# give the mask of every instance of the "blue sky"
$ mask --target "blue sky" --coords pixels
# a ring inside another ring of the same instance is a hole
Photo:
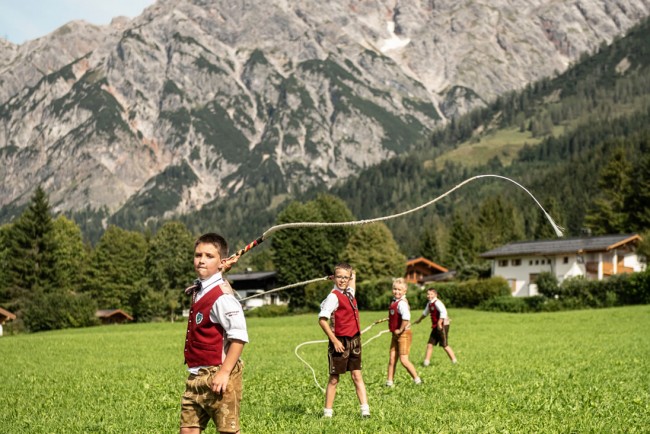
[[[156,2],[153,0],[0,0],[0,37],[17,44],[43,36],[70,21],[82,19],[95,24],[104,25],[109,23],[113,17],[119,16],[136,17],[148,6]]]

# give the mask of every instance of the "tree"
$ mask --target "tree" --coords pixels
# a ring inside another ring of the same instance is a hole
[[[351,228],[347,227],[316,228],[312,227],[283,229],[273,234],[272,243],[273,259],[278,275],[279,284],[289,284],[324,276],[332,273],[332,268],[340,259]],[[277,216],[276,225],[293,222],[337,222],[353,220],[353,216],[342,201],[330,195],[321,195],[315,200],[302,204],[298,202],[292,202]],[[293,309],[305,307],[304,288],[298,287],[291,290],[290,294],[290,306]]]
[[[515,240],[520,239],[523,235],[523,229],[520,217],[511,202],[498,196],[492,196],[482,202],[479,211],[476,228],[476,237],[478,253],[481,253]]]
[[[630,196],[631,186],[630,174],[632,170],[632,166],[626,156],[623,148],[617,148],[612,154],[608,164],[604,166],[599,175],[598,184],[600,191],[591,204],[591,208],[585,218],[585,224],[596,235],[616,233],[623,233],[628,231],[627,220],[627,212],[625,208],[625,199]]]
[[[457,270],[472,263],[476,260],[476,256],[475,225],[470,216],[466,220],[456,211],[452,217],[451,226],[445,263]]]
[[[180,306],[189,306],[189,300],[182,290],[188,286],[195,277],[192,259],[194,238],[182,222],[166,222],[151,239],[147,251],[145,263],[148,285],[147,290],[142,292],[138,301],[138,306],[134,313],[138,320],[143,320],[138,313],[148,312],[147,317],[169,317],[173,320],[175,310]],[[149,301],[156,300],[157,309],[152,306],[143,306]],[[150,290],[158,295],[146,294]],[[158,299],[162,298],[162,302]]]
[[[403,277],[406,269],[406,258],[400,251],[389,228],[382,222],[357,226],[350,238],[342,259],[352,265],[356,271],[358,282],[387,276],[394,277]]]
[[[635,165],[630,181],[630,187],[628,196],[625,199],[624,209],[628,211],[628,230],[641,231],[650,229],[650,156],[646,155]]]
[[[552,239],[556,238],[557,236],[552,226],[543,212],[539,210],[536,215],[536,219],[535,224],[533,238],[537,240]],[[564,227],[564,221],[563,214],[559,212],[559,207],[557,201],[551,197],[548,201],[548,203],[545,208],[548,213],[559,226]]]
[[[127,231],[116,226],[109,226],[100,239],[91,256],[90,265],[84,285],[84,290],[94,298],[101,309],[120,308],[132,313],[137,302],[134,298],[145,284],[145,260],[147,252],[147,243],[145,237],[141,233]]]
[[[6,274],[8,290],[12,299],[16,301],[34,296],[48,291],[57,290],[53,262],[54,243],[52,234],[53,226],[48,199],[43,189],[39,186],[36,190],[27,209],[21,214],[11,226],[7,234],[7,248],[6,252],[7,264]]]
[[[82,276],[85,271],[88,253],[84,245],[80,228],[72,221],[63,216],[59,216],[53,223],[52,237],[54,246],[53,253],[53,264],[55,279],[59,288],[63,290],[72,291],[79,290],[82,283]]]
[[[440,261],[440,257],[438,244],[436,232],[435,227],[428,225],[424,230],[421,239],[419,251],[419,255],[433,261]]]

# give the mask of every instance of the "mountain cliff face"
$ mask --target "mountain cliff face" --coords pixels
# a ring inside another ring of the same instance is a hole
[[[149,216],[167,217],[201,208],[204,204],[263,183],[278,193],[332,183],[424,141],[435,126],[500,94],[565,69],[581,55],[616,37],[650,14],[650,0],[556,2],[552,0],[470,1],[433,0],[423,1],[314,1],[160,0],[134,20],[118,19],[105,28],[74,21],[45,37],[19,46],[0,41],[0,207],[11,210],[26,202],[37,184],[44,186],[56,211],[105,209],[110,215],[125,207],[147,208]]]

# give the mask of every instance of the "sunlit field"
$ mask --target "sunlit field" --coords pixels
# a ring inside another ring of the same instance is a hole
[[[505,314],[453,309],[450,342],[460,362],[453,366],[441,349],[435,349],[430,368],[420,367],[431,324],[427,320],[413,327],[414,339],[411,357],[425,383],[416,387],[402,366],[398,366],[394,389],[384,387],[390,335],[385,334],[364,346],[364,376],[368,390],[372,417],[362,420],[350,376],[341,377],[332,420],[322,419],[323,394],[315,384],[310,370],[294,355],[294,348],[301,342],[324,339],[315,314],[281,318],[250,318],[248,323],[251,342],[244,348],[245,386],[241,420],[243,433],[446,433],[617,432],[649,432],[650,422],[650,306],[538,314]],[[108,326],[0,338],[0,426],[3,433],[171,433],[178,432],[179,404],[186,375],[182,358],[185,323]],[[318,382],[324,387],[327,379],[326,343],[303,346],[298,353],[315,368]],[[386,315],[382,312],[362,312],[362,327]],[[366,341],[387,327],[381,323],[364,335]],[[206,432],[215,433],[212,423]]]

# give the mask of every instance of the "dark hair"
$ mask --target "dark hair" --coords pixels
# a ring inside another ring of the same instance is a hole
[[[195,242],[194,247],[196,248],[200,244],[204,243],[214,245],[217,249],[222,259],[225,259],[228,255],[228,244],[224,237],[218,234],[214,233],[207,233],[200,236]]]
[[[428,289],[427,287],[427,291],[432,291],[436,293],[436,295],[438,295],[438,291],[433,287],[429,287]]]
[[[353,267],[347,263],[345,262],[339,262],[334,268],[334,270],[338,269],[342,269],[350,272],[351,274],[353,271]]]

